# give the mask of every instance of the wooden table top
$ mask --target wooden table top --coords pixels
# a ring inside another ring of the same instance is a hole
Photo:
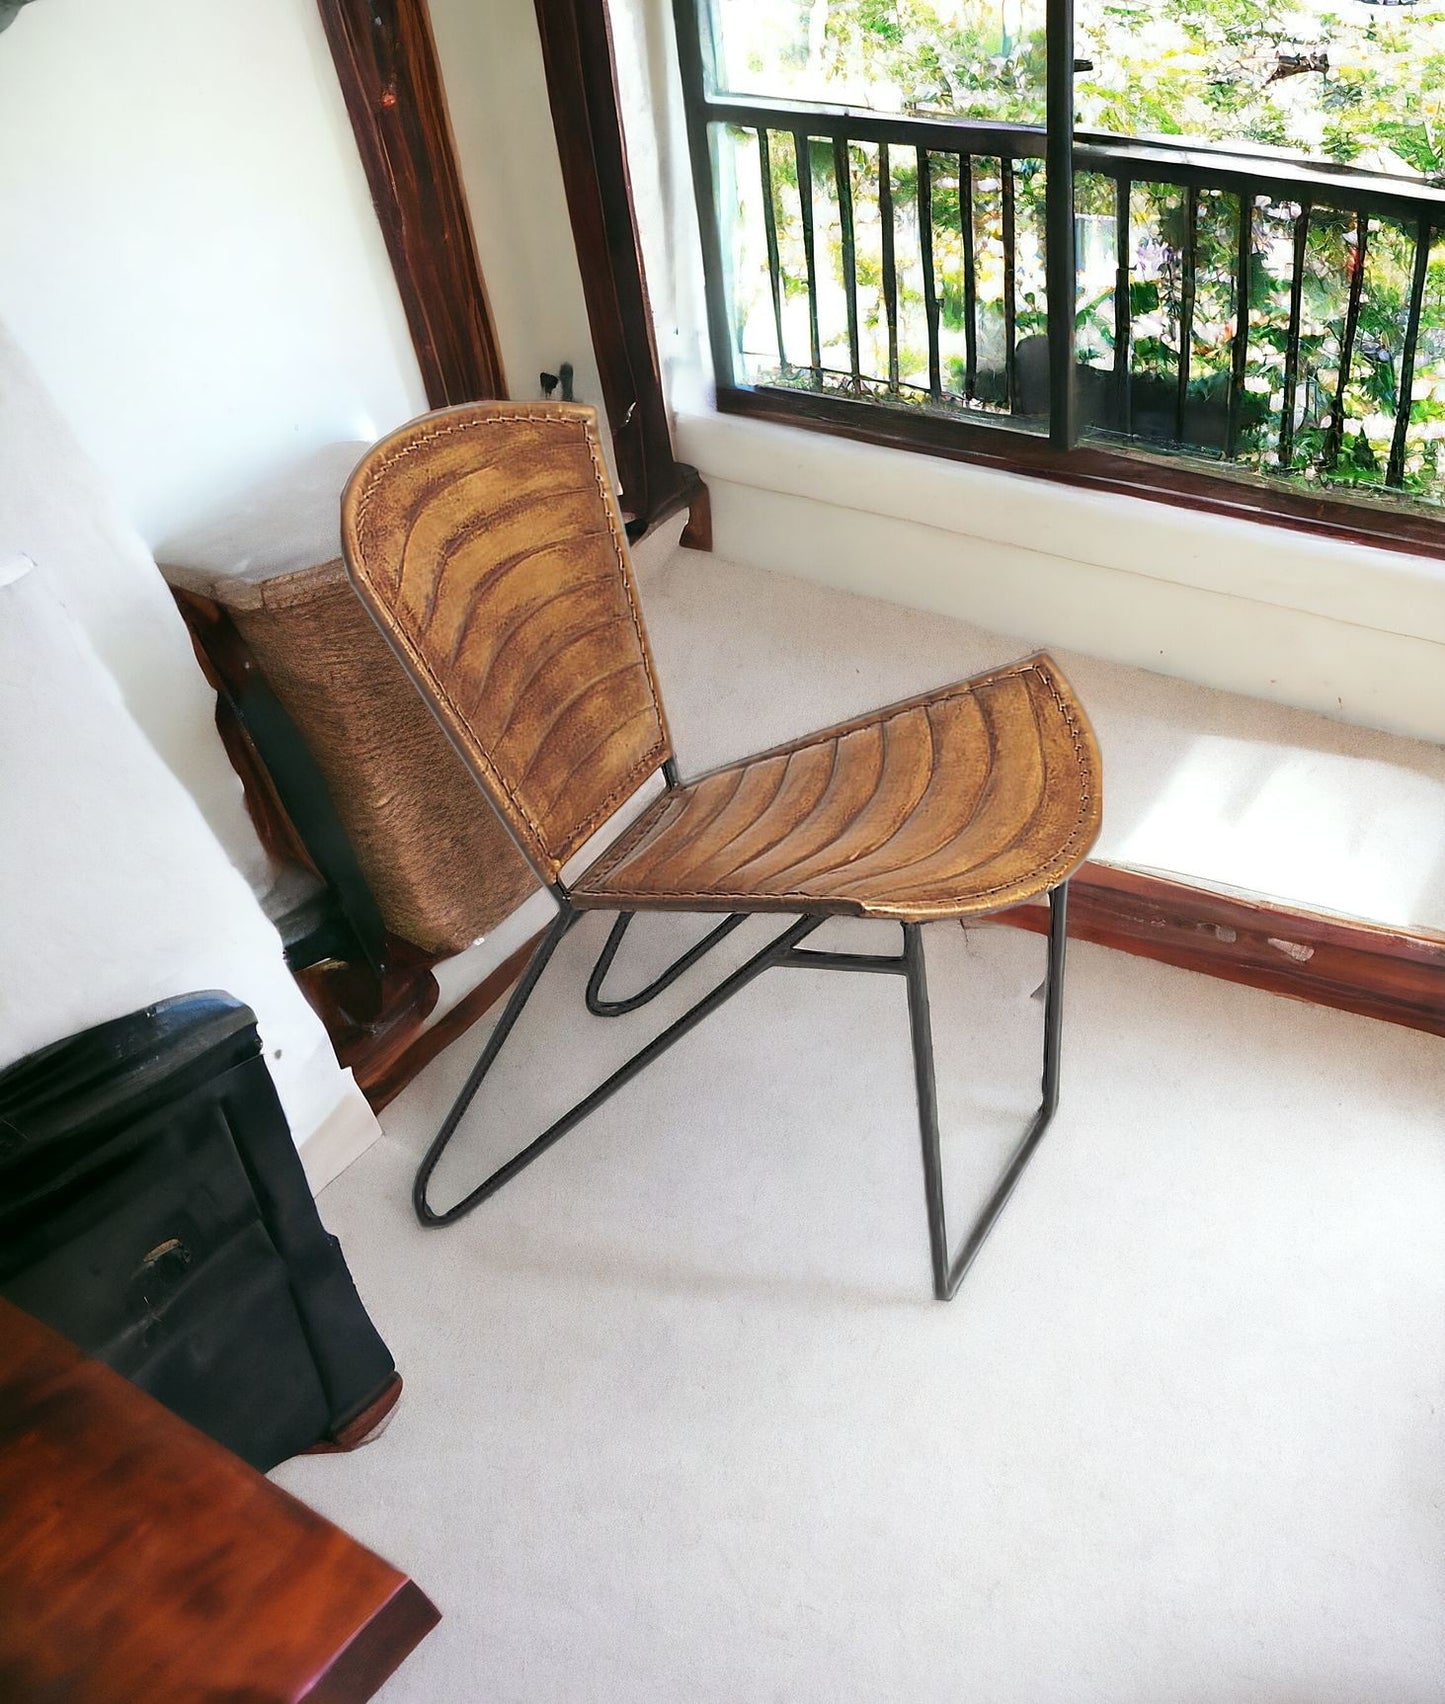
[[[414,1582],[139,1390],[24,1313],[0,1300],[0,1696],[10,1704],[136,1704],[140,1700],[226,1700],[233,1704],[345,1704],[369,1698],[440,1617]]]

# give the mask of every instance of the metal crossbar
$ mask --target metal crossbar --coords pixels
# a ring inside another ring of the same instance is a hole
[[[555,891],[560,909],[507,1002],[476,1063],[420,1165],[413,1188],[413,1203],[420,1224],[435,1229],[455,1222],[481,1204],[765,970],[776,966],[855,973],[898,974],[906,979],[935,1298],[951,1299],[997,1220],[1051,1120],[1058,1104],[1066,930],[1067,882],[1051,890],[1041,1104],[955,1256],[951,1257],[945,1209],[931,1021],[920,923],[903,923],[903,952],[896,954],[852,953],[805,948],[800,944],[828,919],[813,914],[798,917],[533,1140],[449,1208],[434,1210],[426,1198],[433,1173],[564,936],[580,915],[559,886]],[[662,994],[746,920],[742,915],[727,916],[634,996],[614,1001],[602,999],[601,988],[635,914],[622,911],[613,924],[586,986],[586,1006],[595,1016],[612,1017],[636,1010]]]

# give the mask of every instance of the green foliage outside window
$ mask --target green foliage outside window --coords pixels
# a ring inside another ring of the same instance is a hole
[[[1281,6],[1265,0],[1076,0],[1078,126],[1125,136],[1186,136],[1220,147],[1272,150],[1445,184],[1445,1],[1387,8],[1350,0]],[[1296,204],[1272,201],[1254,209],[1244,406],[1237,423],[1236,460],[1320,485],[1383,486],[1398,396],[1414,254],[1413,228],[1375,218],[1366,247],[1358,329],[1340,418],[1334,408],[1350,283],[1357,265],[1355,217],[1321,206],[1310,217],[1301,296],[1300,363],[1290,464],[1278,459]],[[716,0],[723,83],[737,92],[1030,126],[1043,123],[1044,4],[1032,0]],[[1037,159],[973,161],[973,229],[964,233],[956,156],[930,155],[932,226],[946,405],[1024,417],[1042,407],[1029,373],[1048,319],[1043,264],[1045,172]],[[770,151],[786,319],[783,352],[772,333],[755,137],[734,132],[734,318],[753,378],[814,385],[806,343],[807,286],[792,136],[774,131]],[[891,150],[898,289],[899,388],[890,389],[882,282],[878,148],[855,142],[847,150],[855,222],[862,375],[886,401],[931,407],[913,149]],[[1166,444],[1176,434],[1185,236],[1184,191],[1141,181],[1132,190],[1128,431]],[[1224,189],[1200,194],[1195,241],[1196,284],[1182,447],[1219,456],[1239,307],[1233,285],[1238,198]],[[1094,423],[1118,428],[1113,259],[1117,235],[1112,181],[1080,173],[1075,187],[1082,263],[1075,321],[1083,391],[1101,399]],[[1429,261],[1403,483],[1416,497],[1445,497],[1445,243],[1436,241]],[[841,230],[832,146],[817,140],[811,146],[824,386],[848,391]],[[1015,335],[1021,362],[1011,408],[1003,386],[1005,264],[1001,184],[1011,171],[1016,210]],[[977,380],[966,396],[962,278],[967,240],[977,275]]]

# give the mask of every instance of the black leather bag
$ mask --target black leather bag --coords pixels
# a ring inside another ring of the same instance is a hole
[[[360,1302],[338,1244],[320,1221],[247,1006],[213,991],[171,998],[43,1049],[0,1072],[0,1293],[136,1383],[168,1407],[261,1470],[337,1433],[378,1399],[395,1378],[394,1362]]]

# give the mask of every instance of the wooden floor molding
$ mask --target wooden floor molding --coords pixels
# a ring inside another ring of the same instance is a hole
[[[361,1085],[372,1110],[378,1112],[389,1103],[441,1052],[469,1029],[496,1003],[520,975],[542,937],[540,933],[528,940],[430,1027],[421,1031],[388,1065],[384,1073],[367,1080]]]
[[[1261,898],[1223,893],[1170,877],[1090,862],[1083,866],[1070,885],[1069,935],[1080,939],[1298,999],[1445,1036],[1445,936],[1426,931],[1406,931],[1313,912]],[[1047,907],[1036,904],[999,915],[998,921],[1043,932],[1047,927]]]

